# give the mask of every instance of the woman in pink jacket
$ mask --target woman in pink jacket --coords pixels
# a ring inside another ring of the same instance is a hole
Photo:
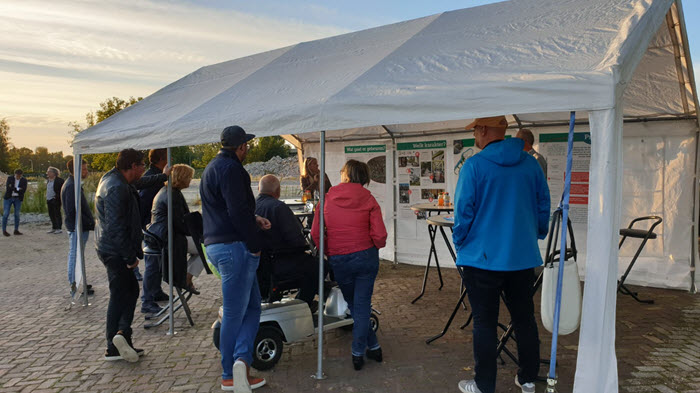
[[[378,362],[382,362],[382,352],[375,333],[370,327],[371,299],[379,265],[378,249],[385,246],[387,235],[380,207],[375,199],[365,187],[370,181],[368,164],[350,159],[341,170],[341,184],[332,187],[326,196],[324,211],[326,231],[326,244],[325,251],[337,281],[354,319],[352,350],[352,361],[355,369],[360,370],[364,364],[364,355]],[[314,241],[319,245],[319,214],[315,214],[311,233]]]

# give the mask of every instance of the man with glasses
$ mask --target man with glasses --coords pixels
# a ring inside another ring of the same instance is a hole
[[[142,237],[141,220],[139,206],[139,196],[135,184],[144,188],[167,179],[167,175],[163,174],[142,179],[145,170],[144,153],[133,149],[125,149],[118,154],[116,167],[102,177],[97,188],[95,199],[95,205],[97,212],[96,241],[96,251],[107,270],[110,292],[110,297],[107,313],[106,330],[107,346],[104,359],[110,361],[122,359],[135,363],[145,351],[133,347],[131,325],[139,293],[139,286],[133,271],[143,257],[141,245]]]

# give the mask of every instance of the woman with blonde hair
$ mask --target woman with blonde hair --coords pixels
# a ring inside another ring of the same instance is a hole
[[[172,197],[173,229],[173,285],[187,290],[194,294],[200,293],[193,285],[193,276],[198,276],[204,268],[200,259],[185,222],[185,217],[190,211],[181,190],[189,187],[194,174],[194,168],[184,164],[175,164],[172,169],[172,187],[173,193]],[[148,231],[166,241],[168,236],[167,217],[167,187],[163,187],[156,195],[153,202],[151,224],[147,227]],[[163,266],[167,266],[167,257]],[[190,258],[186,259],[189,252]],[[162,277],[167,278],[166,273]]]
[[[324,207],[326,242],[325,252],[342,293],[350,308],[354,322],[353,329],[352,362],[355,369],[360,370],[364,364],[364,356],[379,362],[383,361],[382,352],[375,333],[370,327],[371,299],[379,265],[378,249],[385,247],[387,235],[380,207],[368,189],[363,186],[370,184],[369,166],[365,163],[350,159],[341,170],[341,184],[332,187],[326,196]],[[319,214],[315,214],[311,234],[317,245],[320,241]]]
[[[300,181],[302,193],[310,192],[312,200],[314,198],[316,193],[319,192],[320,177],[320,173],[317,159],[313,157],[306,157],[304,164],[304,169]],[[332,186],[326,174],[324,175],[324,187],[326,194]]]

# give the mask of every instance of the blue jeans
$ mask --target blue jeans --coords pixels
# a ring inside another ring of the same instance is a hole
[[[240,359],[244,360],[248,365],[252,365],[254,341],[259,327],[261,310],[261,298],[256,273],[259,264],[260,258],[251,254],[243,242],[213,244],[206,246],[207,256],[215,266],[221,275],[223,299],[223,316],[221,325],[220,342],[221,362],[223,371],[222,379],[232,379],[233,365],[235,360]]]
[[[497,368],[497,329],[501,291],[505,296],[505,303],[510,313],[517,342],[517,348],[519,363],[518,378],[520,383],[535,382],[540,365],[538,329],[534,314],[533,287],[535,280],[534,269],[515,271],[491,271],[470,267],[464,267],[464,282],[472,309],[473,321],[473,345],[475,365],[475,380],[478,387],[483,393],[491,393],[495,391]]]
[[[68,281],[69,285],[75,282],[75,277],[77,242],[77,233],[74,231],[72,232],[68,231],[70,246],[67,263]],[[86,245],[89,235],[89,231],[83,231],[81,239],[81,250],[84,258],[85,249]]]
[[[11,206],[14,206],[14,229],[18,230],[20,222],[20,213],[22,202],[19,198],[11,197],[11,198],[3,200],[3,208],[4,210],[2,220],[2,230],[6,231]]]
[[[376,335],[370,326],[371,300],[375,280],[378,273],[379,263],[378,251],[374,246],[369,249],[349,254],[330,256],[329,261],[334,273],[337,282],[350,309],[354,322],[353,331],[352,356],[364,356],[366,349],[374,350],[380,348]]]
[[[142,302],[142,306],[147,305],[153,306],[157,305],[154,298],[163,292],[161,285],[162,279],[161,265],[159,256],[146,255],[144,258],[145,265],[142,285],[143,289]]]

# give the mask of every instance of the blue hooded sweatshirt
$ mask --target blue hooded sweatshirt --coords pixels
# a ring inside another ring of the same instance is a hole
[[[480,152],[467,160],[461,170],[455,194],[453,239],[457,252],[457,265],[495,271],[518,271],[543,265],[537,239],[543,239],[547,236],[550,211],[550,194],[544,175],[536,159],[523,151],[523,140],[515,138],[490,143]]]

